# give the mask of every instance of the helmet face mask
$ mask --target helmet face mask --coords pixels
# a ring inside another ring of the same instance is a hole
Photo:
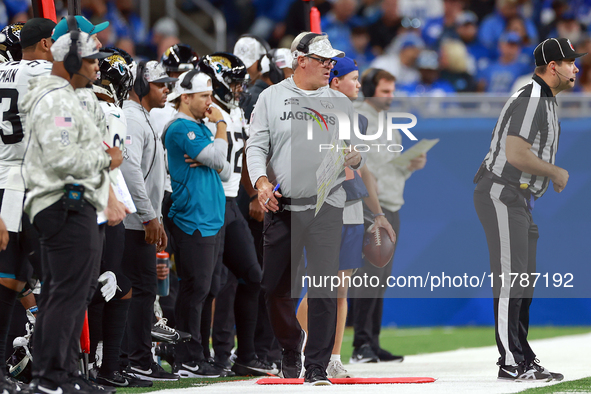
[[[0,62],[19,61],[22,59],[22,48],[20,42],[20,35],[24,22],[18,22],[4,27],[0,32]]]
[[[229,53],[217,52],[203,57],[199,62],[199,69],[211,77],[213,85],[213,93],[215,98],[225,105],[229,110],[238,107],[240,99],[246,90],[247,76],[246,68],[243,62],[236,56]],[[239,85],[243,89],[238,89]]]
[[[99,71],[97,74],[97,78],[92,89],[97,93],[103,94],[113,99],[116,105],[122,106],[123,101],[127,99],[130,91],[133,85],[133,78],[131,72],[125,58],[117,52],[113,51],[111,55],[103,59],[99,63]]]

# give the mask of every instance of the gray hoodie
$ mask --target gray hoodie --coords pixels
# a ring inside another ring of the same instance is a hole
[[[64,185],[71,183],[82,184],[85,188],[84,198],[99,211],[104,209],[107,205],[109,186],[108,167],[110,163],[110,157],[104,150],[100,133],[93,120],[82,106],[78,97],[69,82],[61,77],[51,75],[32,78],[29,83],[29,90],[22,100],[22,110],[27,116],[25,135],[28,147],[24,161],[26,185],[28,189],[24,210],[29,214],[32,223],[37,213],[61,199],[64,193]]]
[[[343,94],[326,86],[314,91],[305,91],[297,87],[292,77],[266,89],[260,94],[251,118],[250,137],[247,143],[247,163],[250,177],[253,187],[261,176],[267,176],[270,182],[275,184],[279,183],[283,197],[302,198],[315,196],[317,192],[316,173],[327,151],[320,149],[320,144],[330,144],[336,142],[338,120],[335,115],[330,113],[330,109],[337,109],[347,115],[352,125],[354,111],[351,101]],[[341,208],[345,205],[346,192],[341,188],[329,195],[326,201],[330,205]],[[347,145],[362,143],[351,131],[351,138],[346,141]],[[294,211],[314,208],[314,205],[287,207]],[[308,119],[312,119],[313,139],[308,139]],[[335,184],[340,184],[346,177],[343,169]],[[361,167],[364,160],[362,153]]]
[[[126,117],[128,126],[124,152],[124,160],[120,168],[136,208],[137,212],[126,216],[124,223],[125,229],[138,230],[144,230],[143,223],[156,218],[161,219],[161,206],[164,194],[166,172],[164,160],[164,152],[161,140],[149,122],[149,113],[139,104],[130,100],[125,100],[123,106],[123,110]]]

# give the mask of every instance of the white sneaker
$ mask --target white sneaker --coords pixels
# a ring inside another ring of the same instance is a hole
[[[333,360],[329,362],[326,371],[329,379],[334,378],[350,378],[354,376],[346,370],[340,360]]]

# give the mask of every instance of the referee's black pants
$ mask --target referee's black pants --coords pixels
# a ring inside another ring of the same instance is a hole
[[[354,336],[353,344],[354,348],[358,348],[365,344],[369,344],[375,353],[380,350],[379,337],[381,330],[383,311],[383,299],[387,287],[377,286],[378,287],[367,286],[369,287],[352,288],[351,297],[354,298],[353,305],[353,314]],[[381,284],[385,284],[392,270],[394,255],[390,262],[382,268],[375,267],[365,259],[364,266],[357,270],[354,276],[361,276],[366,275],[370,277],[374,276],[379,278]],[[388,221],[392,226],[396,234],[398,241],[399,237],[400,225],[399,211],[393,212],[381,207]]]
[[[75,362],[72,349],[78,349],[83,324],[88,301],[96,288],[102,247],[95,208],[87,202],[80,212],[69,212],[64,209],[61,200],[38,213],[34,219],[34,224],[39,232],[42,258],[42,287],[34,339],[33,364],[33,378],[38,378],[42,384],[52,387],[56,387],[66,382]]]
[[[538,237],[538,227],[533,221],[524,196],[515,188],[497,183],[484,177],[479,181],[474,193],[474,202],[476,211],[485,231],[489,250],[491,272],[493,276],[493,286],[496,342],[500,354],[499,365],[509,365],[532,361],[536,357],[527,340],[529,324],[529,310],[533,295],[533,278],[530,274],[536,272],[536,249]],[[520,275],[512,286],[510,273],[528,275],[530,286],[526,287],[527,283],[522,284]],[[502,287],[501,274],[505,279]]]
[[[299,344],[301,329],[296,317],[296,300],[292,296],[292,273],[295,280],[303,280],[295,276],[296,266],[300,260],[305,246],[307,257],[307,275],[316,278],[338,275],[339,254],[342,226],[342,208],[336,208],[325,203],[315,217],[313,209],[300,212],[285,211],[277,213],[265,213],[264,236],[263,271],[262,287],[265,292],[268,312],[274,333],[282,348],[286,350],[296,350]],[[305,351],[305,368],[316,365],[325,369],[328,364],[334,342],[336,323],[336,289],[331,292],[330,283],[327,287],[309,288],[308,295],[308,339]]]
[[[132,289],[132,296],[128,312],[126,333],[127,343],[127,351],[130,365],[136,367],[147,370],[153,362],[151,350],[151,333],[154,317],[154,302],[156,298],[157,286],[156,257],[156,246],[145,242],[145,230],[125,229],[125,244],[122,262],[122,273],[130,280]]]

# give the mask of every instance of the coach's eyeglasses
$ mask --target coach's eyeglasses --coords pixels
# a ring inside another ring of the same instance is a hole
[[[316,57],[309,55],[306,56],[317,61],[323,66],[325,67],[332,66],[334,67],[336,65],[337,61],[333,59],[329,58],[324,58],[324,59]]]

